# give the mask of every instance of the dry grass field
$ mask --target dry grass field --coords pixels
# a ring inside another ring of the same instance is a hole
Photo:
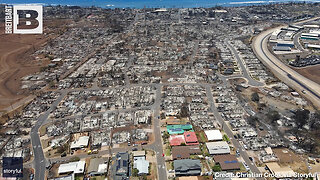
[[[294,68],[294,70],[295,70],[300,74],[313,81],[319,84],[320,84],[320,63],[319,65],[309,66],[311,67],[299,68],[300,69]]]
[[[40,71],[41,67],[47,66],[50,61],[46,59],[40,61],[35,59],[32,55],[36,50],[45,45],[48,39],[53,39],[58,36],[62,29],[64,29],[67,23],[67,20],[56,20],[52,21],[44,21],[44,26],[46,34],[31,35],[21,34],[4,34],[4,24],[0,22],[0,111],[2,111],[13,104],[21,101],[21,105],[23,105],[24,98],[30,95],[30,92],[21,90],[21,78],[23,77]]]

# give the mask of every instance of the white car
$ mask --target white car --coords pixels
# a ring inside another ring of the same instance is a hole
[[[250,168],[244,161],[243,164],[246,169],[246,170],[250,170]]]

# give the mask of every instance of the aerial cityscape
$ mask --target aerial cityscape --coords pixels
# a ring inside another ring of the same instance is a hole
[[[37,34],[6,33],[14,21],[8,2],[0,2],[0,179],[61,180],[102,180],[106,179],[121,180],[129,179],[164,180],[169,179],[186,180],[277,179],[320,179],[320,2],[294,2],[276,3],[235,1],[232,6],[201,4],[197,7],[190,7],[186,1],[185,7],[151,7],[140,2],[136,6],[118,8],[105,2],[104,7],[75,4],[52,2],[43,5],[43,33]],[[21,1],[15,3],[35,3]]]

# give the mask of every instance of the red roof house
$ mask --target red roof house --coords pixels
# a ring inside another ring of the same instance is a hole
[[[186,145],[198,145],[199,143],[197,139],[196,133],[194,132],[184,132],[184,138],[186,142]]]
[[[184,135],[171,135],[169,138],[170,145],[173,146],[179,146],[183,143],[186,144],[185,140]]]

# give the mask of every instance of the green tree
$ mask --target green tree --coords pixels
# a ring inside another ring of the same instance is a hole
[[[249,117],[248,118],[248,122],[251,126],[256,127],[256,122],[257,124],[258,118],[255,116],[251,116]]]
[[[260,99],[260,98],[257,92],[255,92],[251,94],[251,100],[258,103]]]
[[[273,123],[278,120],[279,120],[281,116],[280,116],[279,112],[274,110],[270,110],[267,114],[267,116]]]
[[[266,104],[264,103],[258,103],[258,110],[261,110],[265,108],[266,106]]]
[[[224,134],[223,137],[223,141],[229,142],[230,140],[226,134]]]
[[[55,84],[54,81],[50,81],[49,83],[49,87],[52,88],[56,85]]]
[[[188,104],[187,103],[183,103],[181,109],[180,114],[181,118],[186,117],[190,116],[189,115],[189,111]]]
[[[40,72],[43,72],[47,70],[49,68],[47,67],[41,67],[40,70]]]
[[[168,132],[166,130],[163,134],[163,136],[162,136],[164,140],[168,139],[170,136]]]
[[[218,164],[216,164],[213,168],[214,173],[215,172],[218,172],[222,170],[220,165]]]
[[[80,158],[76,156],[74,158],[73,156],[70,160],[70,162],[75,162],[80,161]]]
[[[301,128],[308,122],[309,118],[310,111],[305,109],[300,109],[296,111],[294,116],[292,117],[294,118],[296,123],[299,128]]]
[[[310,117],[311,121],[311,128],[315,130],[316,130],[320,129],[320,110],[318,110]]]
[[[139,170],[135,168],[132,170],[132,175],[134,176],[138,176]]]
[[[165,119],[166,117],[165,113],[161,113],[160,115],[161,119]]]
[[[61,153],[60,154],[68,150],[68,144],[67,143],[63,145],[58,147],[57,149],[57,153]]]

